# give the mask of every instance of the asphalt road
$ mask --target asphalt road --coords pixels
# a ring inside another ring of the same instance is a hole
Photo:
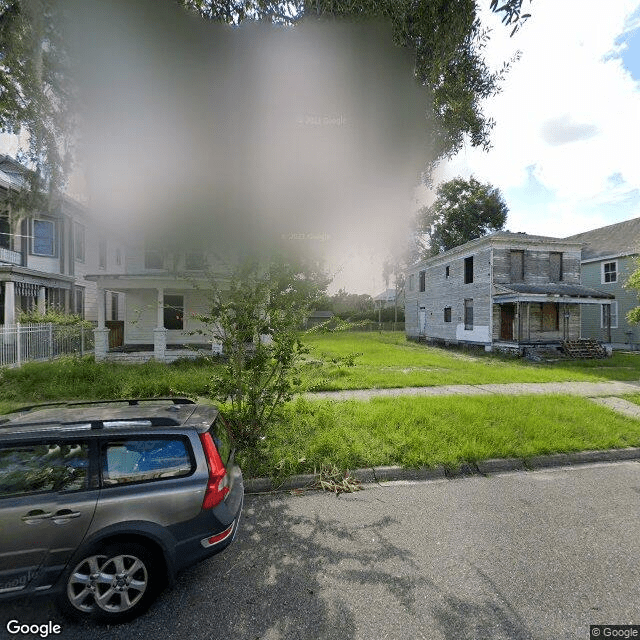
[[[63,626],[61,634],[50,638],[105,640],[223,639],[240,640],[408,640],[485,640],[565,640],[589,638],[589,624],[640,624],[640,464],[636,461],[410,484],[370,485],[360,493],[339,496],[319,493],[247,496],[242,530],[236,542],[222,554],[181,574],[175,589],[165,592],[145,616],[127,625],[107,628],[67,623],[45,599],[0,606],[0,634],[10,638],[5,625],[10,618],[31,624],[51,620]]]

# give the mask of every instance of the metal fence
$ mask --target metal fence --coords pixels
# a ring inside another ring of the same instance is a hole
[[[0,326],[0,366],[20,366],[23,362],[49,360],[59,356],[75,354],[81,355],[94,350],[94,335],[92,329],[74,325],[58,325],[50,323],[45,324],[21,324]]]

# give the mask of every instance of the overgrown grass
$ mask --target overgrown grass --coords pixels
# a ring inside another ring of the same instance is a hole
[[[0,369],[0,409],[7,411],[21,404],[35,403],[53,400],[96,399],[166,396],[195,396],[207,394],[210,380],[216,365],[210,363],[182,361],[168,365],[151,361],[143,364],[97,363],[89,356],[80,358],[72,357],[61,358],[53,362],[29,363],[14,369]]]
[[[258,457],[243,456],[244,472],[250,476],[268,475],[282,477],[296,473],[310,473],[324,465],[335,465],[342,470],[393,464],[409,467],[433,466],[439,464],[455,467],[464,462],[503,457],[527,457],[547,453],[640,446],[640,421],[624,417],[585,399],[567,396],[548,396],[542,402],[540,396],[492,397],[451,396],[432,398],[378,398],[367,401],[337,402],[297,399],[286,407],[283,418],[271,428]]]
[[[365,388],[385,388],[455,384],[479,384],[486,383],[582,381],[624,380],[640,380],[640,354],[616,354],[611,358],[600,360],[566,361],[551,363],[535,363],[511,357],[432,347],[407,341],[401,332],[341,332],[330,334],[308,334],[304,339],[312,350],[302,370],[302,381],[305,389],[311,391]]]

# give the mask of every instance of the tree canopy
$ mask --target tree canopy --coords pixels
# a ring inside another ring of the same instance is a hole
[[[482,57],[482,49],[488,37],[477,16],[476,0],[252,0],[174,0],[180,5],[207,19],[232,24],[253,20],[263,20],[275,23],[294,24],[304,19],[383,19],[391,22],[395,43],[415,53],[415,78],[433,94],[433,112],[425,126],[425,135],[435,160],[455,154],[467,136],[473,146],[489,147],[493,120],[482,111],[481,101],[499,92],[500,81],[509,66],[508,62],[497,72],[490,71]],[[72,133],[74,94],[69,72],[71,64],[62,39],[59,19],[62,3],[58,0],[0,0],[0,131],[12,133],[26,132],[29,144],[19,158],[33,171],[30,176],[32,197],[44,190],[55,192],[63,182],[69,164]],[[522,0],[491,1],[491,10],[503,14],[503,22],[514,26],[514,32],[529,15],[521,13]]]
[[[428,237],[427,255],[434,255],[488,234],[503,229],[506,222],[508,209],[499,190],[488,183],[484,184],[472,177],[468,181],[458,177],[443,183],[437,188],[436,199],[432,205],[423,209],[419,215],[418,228],[420,232]]]

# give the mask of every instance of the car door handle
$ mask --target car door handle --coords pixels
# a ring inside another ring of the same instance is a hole
[[[52,519],[55,524],[61,524],[71,519],[80,517],[81,513],[76,511],[72,511],[69,509],[62,509],[53,514]]]
[[[22,520],[27,524],[36,524],[41,521],[49,519],[54,515],[50,512],[46,512],[39,509],[28,512],[26,515],[22,516]]]

